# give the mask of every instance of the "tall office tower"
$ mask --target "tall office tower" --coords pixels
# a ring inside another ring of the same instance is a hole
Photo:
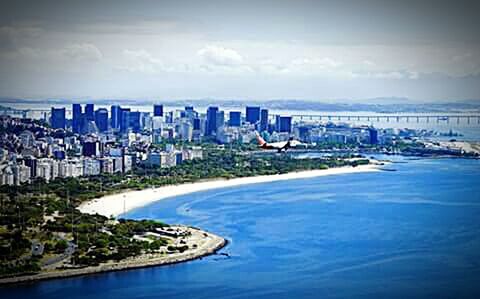
[[[108,110],[104,108],[101,108],[96,111],[95,112],[95,123],[100,132],[104,132],[108,130]]]
[[[127,132],[130,127],[130,108],[121,108],[120,116],[119,120],[120,126],[120,131],[123,132]]]
[[[268,110],[266,109],[261,109],[260,114],[260,125],[259,129],[261,132],[264,131],[268,130]]]
[[[239,127],[241,124],[241,112],[237,111],[230,111],[229,114],[229,123],[228,121],[229,126],[235,127]]]
[[[225,122],[225,120],[224,111],[218,111],[216,115],[217,115],[216,120],[216,130],[221,127],[224,126]]]
[[[193,130],[201,130],[201,122],[200,118],[194,118],[193,121]]]
[[[165,121],[166,123],[170,123],[170,124],[174,122],[174,115],[173,111],[168,111],[170,112],[165,113]]]
[[[375,128],[371,127],[368,129],[369,133],[369,143],[372,144],[378,144],[378,132]]]
[[[275,124],[274,128],[276,129],[273,129],[277,132],[280,132],[280,120],[281,116],[279,115],[275,115]]]
[[[137,111],[133,112],[130,112],[129,115],[129,125],[132,129],[132,131],[136,133],[140,132],[141,126],[141,112]]]
[[[73,133],[80,133],[82,127],[83,115],[82,108],[80,104],[73,104],[72,107],[72,129]]]
[[[209,136],[213,135],[213,132],[215,132],[217,127],[217,119],[218,107],[214,106],[212,106],[207,109],[207,121],[205,135]]]
[[[152,115],[157,116],[163,116],[163,105],[159,104],[155,104],[153,108],[154,108],[154,114]]]
[[[120,127],[120,121],[122,108],[118,105],[112,105],[111,108],[111,125],[112,129],[119,129]]]
[[[279,116],[276,118],[278,122],[279,122],[277,126],[278,132],[286,132],[290,133],[291,131],[291,125],[292,117],[290,116]]]
[[[192,139],[193,131],[193,127],[191,123],[187,121],[184,121],[180,126],[180,130],[179,130],[181,138],[186,141],[191,141]]]
[[[260,107],[247,106],[246,109],[246,121],[252,124],[254,124],[260,120]]]
[[[198,117],[198,113],[195,111],[193,106],[186,106],[185,109],[185,117],[186,117],[192,120],[197,117]]]
[[[57,129],[62,128],[60,129],[65,129],[66,121],[66,109],[64,108],[56,108],[52,107],[51,110],[51,124],[52,128]]]
[[[86,104],[85,109],[85,120],[88,121],[94,121],[95,117],[94,116],[94,104]]]

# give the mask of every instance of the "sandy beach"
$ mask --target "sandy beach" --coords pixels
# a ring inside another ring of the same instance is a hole
[[[103,197],[84,203],[79,206],[79,210],[84,213],[94,214],[97,213],[108,217],[113,216],[115,217],[121,214],[157,201],[186,194],[214,189],[232,187],[244,185],[271,182],[285,180],[310,178],[322,176],[366,172],[378,171],[378,164],[370,164],[354,167],[349,166],[320,170],[313,170],[273,175],[228,179],[220,179],[191,183],[176,185],[172,185],[138,191],[129,191]]]

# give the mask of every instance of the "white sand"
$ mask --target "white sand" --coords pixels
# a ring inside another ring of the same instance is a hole
[[[330,175],[378,171],[378,165],[372,164],[353,167],[341,167],[322,170],[314,170],[288,173],[284,174],[259,176],[254,177],[236,178],[227,180],[223,179],[219,179],[199,182],[176,185],[172,185],[138,191],[129,191],[99,198],[82,204],[79,208],[80,212],[92,214],[97,213],[108,217],[112,216],[116,216],[134,209],[145,206],[151,203],[164,199],[201,191],[222,188],[231,187],[249,184],[263,183],[284,180],[309,178]]]

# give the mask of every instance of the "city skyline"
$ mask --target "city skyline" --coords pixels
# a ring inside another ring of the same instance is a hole
[[[5,4],[0,24],[0,37],[3,42],[0,49],[1,83],[2,96],[26,98],[109,98],[127,99],[146,98],[170,99],[201,98],[260,100],[287,98],[314,100],[335,99],[357,99],[397,96],[422,101],[478,99],[480,82],[480,42],[476,30],[480,24],[475,15],[479,5],[472,0],[454,4],[447,1],[406,1],[387,5],[379,1],[350,2],[308,1],[271,1],[234,3],[182,1],[144,1],[136,5],[126,2],[93,2],[49,1],[33,3],[21,2]]]

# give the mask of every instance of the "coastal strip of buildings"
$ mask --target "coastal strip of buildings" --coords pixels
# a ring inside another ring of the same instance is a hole
[[[249,143],[254,140],[256,130],[269,142],[286,141],[293,137],[307,144],[329,143],[334,144],[373,144],[386,145],[411,138],[431,134],[431,132],[405,129],[387,129],[379,130],[371,126],[353,126],[349,124],[336,124],[331,122],[303,121],[294,122],[291,116],[270,115],[268,110],[257,106],[247,106],[244,111],[230,111],[226,113],[215,106],[208,107],[204,113],[197,112],[193,106],[166,112],[162,104],[153,105],[151,112],[142,112],[118,105],[96,109],[94,104],[73,104],[68,114],[66,107],[52,107],[50,113],[41,120],[4,116],[0,116],[0,185],[18,185],[29,182],[36,178],[41,178],[48,182],[58,177],[64,178],[68,177],[91,176],[102,174],[127,173],[138,165],[168,168],[182,163],[187,160],[202,159],[204,150],[198,146],[182,146],[177,148],[172,144],[174,140],[181,140],[185,144],[199,144],[203,142],[215,142],[220,144],[239,143]]]

